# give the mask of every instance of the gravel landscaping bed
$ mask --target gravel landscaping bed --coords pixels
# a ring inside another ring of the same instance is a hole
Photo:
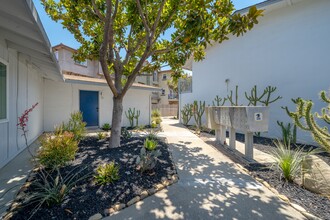
[[[330,198],[314,193],[304,188],[298,184],[294,183],[290,183],[281,178],[281,174],[277,170],[271,169],[272,165],[270,164],[264,164],[256,163],[250,164],[242,163],[242,160],[237,159],[237,155],[234,155],[229,152],[223,147],[213,141],[210,141],[209,137],[214,137],[214,131],[206,129],[201,132],[200,137],[209,144],[211,144],[223,153],[229,157],[235,162],[240,164],[247,169],[252,176],[257,177],[264,180],[269,183],[271,187],[275,188],[279,193],[284,195],[289,198],[290,202],[295,203],[301,206],[314,215],[326,220],[330,220]],[[264,152],[269,153],[271,149],[275,147],[273,143],[273,139],[260,137],[254,137],[254,148]],[[330,165],[330,157],[329,153],[324,152],[316,155],[328,164]],[[237,133],[236,136],[236,141],[244,142],[244,135]],[[307,145],[298,145],[298,147],[303,147],[306,151],[311,148],[315,148],[315,146]],[[194,133],[193,125],[187,127]]]
[[[84,167],[87,167],[81,174],[82,176],[89,174],[88,178],[79,182],[73,189],[61,205],[56,205],[49,208],[44,205],[34,214],[32,219],[87,219],[98,212],[104,216],[104,210],[109,208],[114,205],[120,203],[125,204],[135,197],[140,195],[142,191],[149,189],[167,179],[170,179],[173,174],[176,174],[176,170],[166,143],[160,141],[157,148],[162,153],[156,166],[151,172],[142,174],[136,169],[136,157],[140,154],[140,150],[143,145],[144,139],[139,137],[134,137],[126,140],[122,140],[122,146],[118,148],[108,148],[108,140],[99,140],[94,136],[86,138],[80,142],[79,149],[75,158],[68,166],[61,168],[61,174],[64,176],[74,169],[78,170]],[[112,184],[100,186],[95,183],[93,176],[97,166],[114,160],[120,167],[120,179]],[[28,219],[35,208],[36,204],[21,207],[14,215],[11,219]],[[40,177],[37,173],[32,181],[40,181]],[[35,189],[31,186],[23,193],[29,193]],[[23,198],[17,201],[22,203]]]
[[[270,164],[263,165],[257,164],[252,164],[246,167],[254,177],[258,177],[266,181],[280,193],[288,197],[291,203],[295,203],[303,207],[309,212],[322,219],[326,220],[330,220],[330,199],[324,196],[313,193],[306,189],[295,183],[290,183],[280,178],[280,173],[276,171],[268,168],[272,165]]]

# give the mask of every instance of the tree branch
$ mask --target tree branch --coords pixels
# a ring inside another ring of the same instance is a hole
[[[93,8],[93,9],[95,13],[99,18],[101,21],[105,22],[105,17],[100,11],[97,6],[95,2],[95,0],[91,0]]]
[[[103,37],[103,41],[100,48],[100,61],[105,78],[112,92],[115,97],[118,96],[118,92],[114,85],[114,84],[110,76],[110,73],[108,68],[107,55],[108,48],[110,39],[109,40],[110,35],[111,23],[111,13],[112,9],[111,0],[107,0],[107,10],[105,20],[104,33]],[[109,61],[113,63],[113,59]]]
[[[153,25],[151,32],[151,39],[153,39],[155,35],[156,30],[160,20],[160,18],[162,14],[163,9],[166,2],[166,0],[163,0],[157,14],[157,16]]]
[[[148,38],[150,37],[150,28],[146,20],[146,18],[144,14],[143,15],[143,11],[141,5],[140,0],[136,0],[139,13],[140,17],[141,17],[142,21],[147,33],[149,34],[146,37],[148,42]]]

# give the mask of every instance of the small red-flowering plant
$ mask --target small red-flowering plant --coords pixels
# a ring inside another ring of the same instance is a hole
[[[27,128],[27,124],[29,119],[29,115],[34,109],[38,104],[38,102],[37,102],[30,108],[24,111],[22,115],[19,117],[18,118],[18,123],[17,125],[19,129],[21,129],[23,133],[22,136],[24,136],[26,146],[28,149],[29,153],[33,156],[33,155],[30,150],[28,146],[27,137],[27,132],[28,132]]]

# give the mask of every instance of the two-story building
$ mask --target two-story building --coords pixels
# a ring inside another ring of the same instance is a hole
[[[63,44],[60,44],[53,47],[53,50],[60,66],[64,80],[64,82],[55,82],[47,80],[44,92],[48,98],[45,101],[45,118],[48,118],[45,122],[45,130],[52,130],[54,126],[68,119],[71,112],[80,110],[83,114],[83,119],[87,122],[87,126],[94,127],[99,127],[106,123],[111,123],[112,119],[112,110],[113,104],[112,97],[112,93],[104,78],[102,69],[98,60],[87,60],[84,62],[77,62],[73,59],[73,55],[76,50]],[[138,83],[134,83],[124,98],[124,112],[131,108],[139,109],[141,113],[139,120],[140,124],[150,124],[151,102],[152,93],[159,91],[159,89],[149,85]],[[127,119],[123,113],[123,126],[130,125]]]

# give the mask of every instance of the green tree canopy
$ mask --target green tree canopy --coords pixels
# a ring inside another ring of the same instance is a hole
[[[114,146],[119,146],[119,141],[122,110],[122,101],[124,96],[133,83],[137,75],[141,73],[149,73],[158,69],[164,64],[169,65],[174,71],[179,72],[186,60],[192,55],[196,61],[203,59],[205,47],[215,42],[222,43],[231,34],[238,36],[242,35],[258,23],[257,19],[263,12],[253,7],[245,14],[234,13],[233,3],[229,0],[191,0],[187,1],[181,0],[42,0],[45,10],[53,20],[61,22],[64,28],[70,31],[81,45],[74,57],[78,60],[93,59],[99,59],[107,82],[114,96],[114,106],[112,126],[112,134],[109,143]]]

